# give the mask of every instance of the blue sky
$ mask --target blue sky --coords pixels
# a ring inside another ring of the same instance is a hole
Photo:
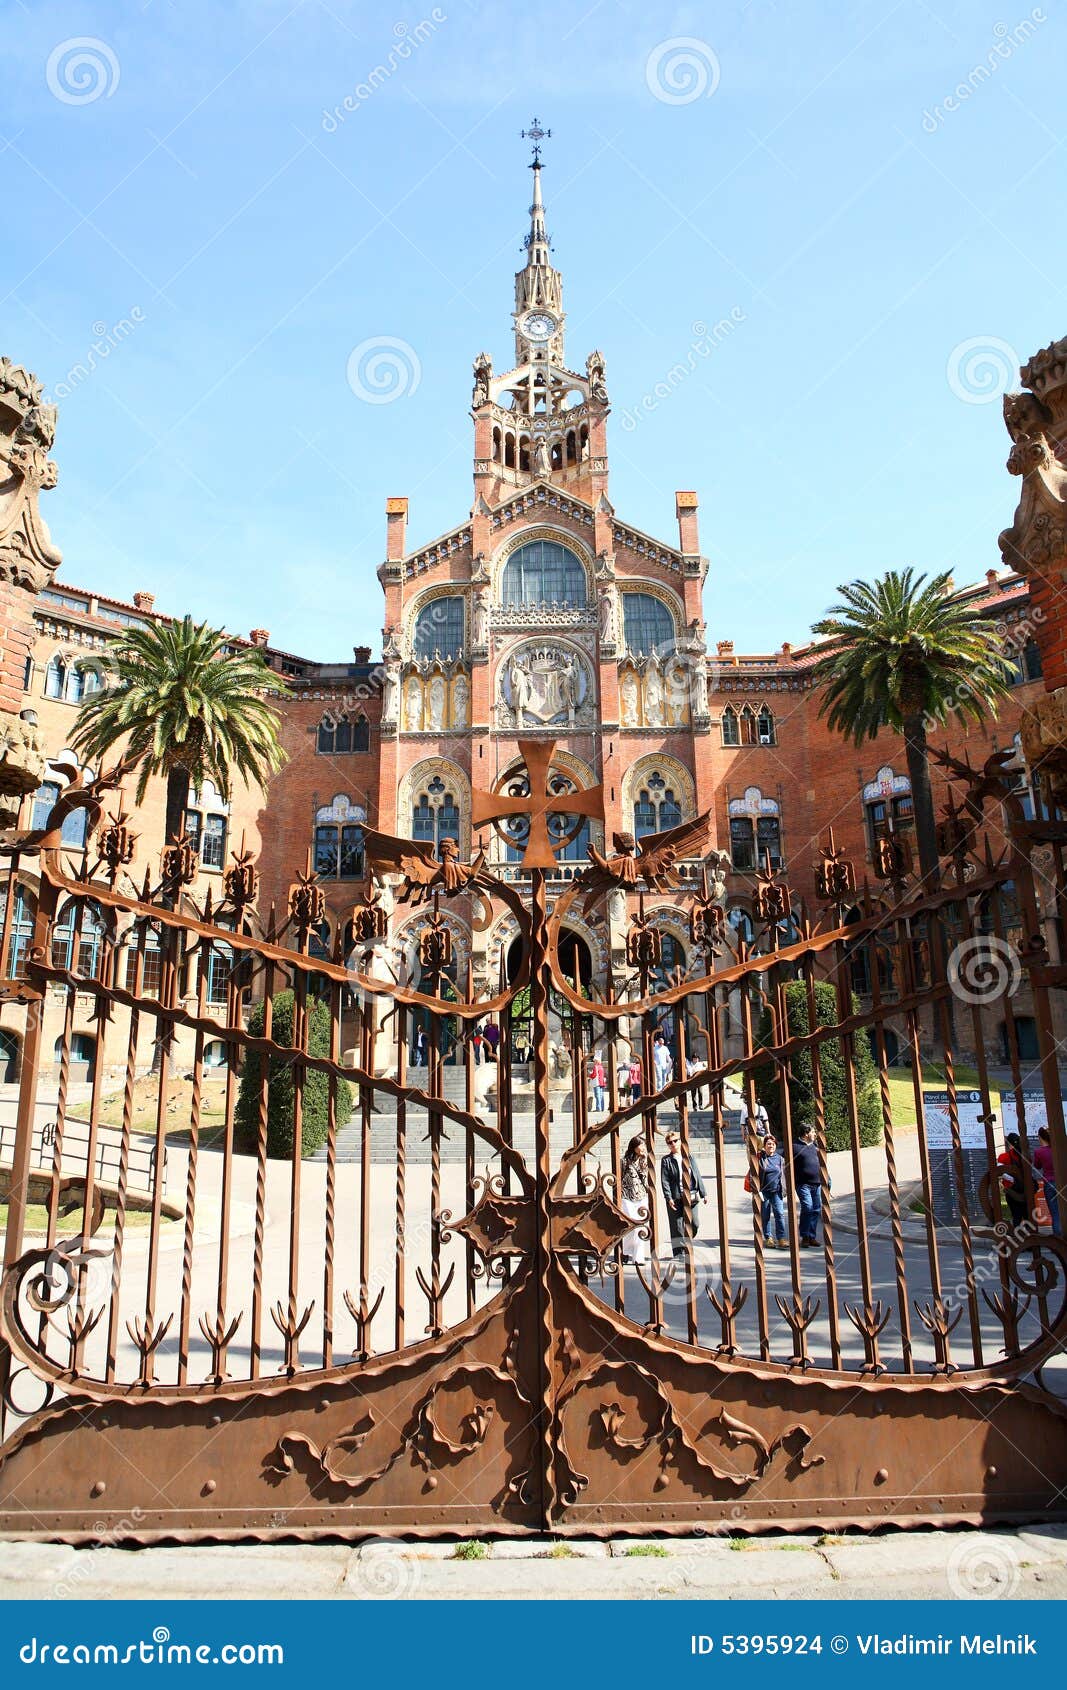
[[[470,364],[480,348],[510,364],[511,292],[529,201],[528,149],[518,132],[536,113],[554,132],[544,151],[548,223],[565,286],[569,363],[603,350],[614,409],[609,432],[614,507],[626,521],[673,542],[675,488],[699,490],[709,635],[756,651],[801,638],[843,580],[907,563],[973,580],[998,562],[995,539],[1015,508],[999,402],[1020,361],[1067,329],[1062,72],[1067,34],[1062,6],[879,0],[877,4],[670,6],[638,0],[374,6],[341,0],[121,0],[27,5],[6,0],[0,50],[5,93],[0,148],[5,221],[1,350],[34,369],[62,400],[56,449],[61,485],[43,504],[64,559],[59,579],[124,596],[150,588],[162,610],[194,612],[241,633],[262,624],[288,649],[334,660],[379,637],[385,497],[408,494],[413,546],[466,519],[471,499]],[[381,337],[404,343],[392,402],[368,403],[348,381],[352,351]],[[87,375],[73,375],[99,339],[116,343]],[[714,347],[699,332],[726,318]]]

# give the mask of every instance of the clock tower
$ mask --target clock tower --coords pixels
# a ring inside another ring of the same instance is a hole
[[[481,353],[474,363],[475,493],[493,508],[515,488],[539,481],[551,481],[593,505],[607,489],[606,424],[609,409],[602,355],[596,350],[586,359],[584,373],[566,366],[562,276],[551,262],[551,245],[546,229],[542,184],[541,142],[551,135],[536,121],[522,134],[533,142],[533,186],[529,231],[524,240],[526,261],[515,277],[514,331],[515,367],[497,376],[488,353]]]

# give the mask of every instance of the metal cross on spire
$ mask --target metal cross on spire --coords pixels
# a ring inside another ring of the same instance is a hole
[[[533,143],[533,157],[531,163],[531,168],[539,168],[541,160],[541,141],[551,137],[552,133],[551,129],[544,130],[540,125],[539,119],[535,116],[530,127],[520,132],[521,139],[530,138]]]

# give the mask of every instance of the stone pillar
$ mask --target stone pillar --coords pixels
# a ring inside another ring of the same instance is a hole
[[[56,486],[58,468],[48,455],[55,436],[57,408],[42,402],[42,383],[25,369],[0,357],[0,825],[14,825],[23,796],[40,785],[45,763],[33,721],[23,720],[25,671],[34,638],[33,599],[51,580],[61,559],[38,508],[39,492]]]

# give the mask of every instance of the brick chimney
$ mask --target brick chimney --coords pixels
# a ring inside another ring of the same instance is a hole
[[[270,634],[268,630],[260,628],[255,628],[250,631],[249,639],[252,645],[258,647],[266,647],[269,643]]]
[[[154,594],[147,592],[135,592],[133,595],[133,601],[135,608],[147,614],[153,611],[155,600]]]
[[[992,591],[996,591],[999,586],[999,576],[997,570],[992,568],[986,571],[986,579],[987,587]]]
[[[698,495],[693,491],[676,491],[676,512],[679,528],[679,547],[682,553],[690,555],[699,554],[698,519]]]
[[[398,561],[404,556],[406,547],[406,526],[408,511],[408,499],[405,497],[387,498],[386,504],[387,526],[387,540],[386,557],[388,561]]]

